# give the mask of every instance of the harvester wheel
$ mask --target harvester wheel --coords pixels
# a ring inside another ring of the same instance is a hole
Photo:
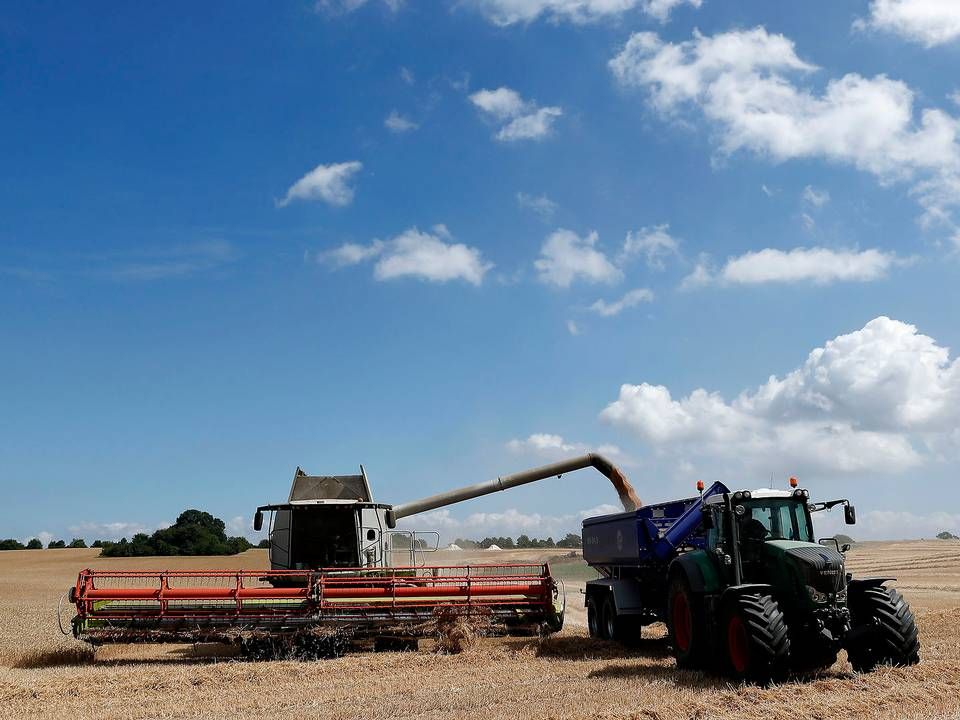
[[[673,577],[667,595],[667,612],[666,616],[669,635],[678,668],[687,669],[700,669],[706,666],[708,654],[708,638],[704,618],[702,598],[693,593],[687,580],[681,573]]]
[[[865,589],[851,604],[853,620],[853,632],[866,628],[862,635],[847,652],[854,671],[867,672],[882,664],[905,666],[919,663],[919,641],[915,618],[909,606],[897,590],[880,586]]]
[[[733,678],[763,684],[782,679],[788,671],[790,655],[790,643],[787,625],[776,601],[769,595],[744,594],[733,597],[727,602],[721,627],[721,642],[726,648],[726,659],[727,671]]]
[[[596,597],[588,597],[586,601],[587,617],[588,630],[590,637],[598,639],[604,639],[599,609],[597,605]]]

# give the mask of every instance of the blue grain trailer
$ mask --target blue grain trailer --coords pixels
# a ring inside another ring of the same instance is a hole
[[[899,592],[884,585],[890,577],[854,579],[845,569],[844,553],[850,548],[830,538],[815,542],[811,514],[843,505],[846,523],[855,523],[855,510],[846,499],[814,503],[791,477],[791,489],[731,490],[718,481],[706,489],[698,482],[698,496],[645,506],[633,511],[588,518],[583,521],[583,552],[585,561],[599,572],[600,577],[587,583],[585,599],[590,636],[631,644],[639,639],[642,626],[665,621],[678,667],[724,672],[737,679],[764,683],[784,677],[788,671],[822,668],[834,664],[839,649],[845,648],[856,671],[868,671],[880,664],[910,665],[919,661],[919,642],[914,616]]]

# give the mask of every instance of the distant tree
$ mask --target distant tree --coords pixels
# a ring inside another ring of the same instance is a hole
[[[269,549],[271,546],[271,542],[269,538],[264,538],[258,543],[256,547],[262,549]]]
[[[527,548],[531,547],[531,539],[525,534],[521,534],[516,541],[516,548]]]
[[[104,544],[102,540],[98,539],[92,543],[90,547],[93,548],[102,548]]]
[[[33,538],[26,544],[26,549],[42,549],[43,545],[41,541],[37,538]]]
[[[454,539],[454,544],[464,549],[475,549],[479,547],[479,543],[475,540],[460,538]]]
[[[60,549],[66,547],[65,541],[61,540],[51,540],[48,544],[47,549]]]
[[[9,539],[0,540],[0,551],[7,550],[15,550],[24,549],[25,546],[17,540],[11,538]]]
[[[948,531],[942,531],[935,536],[939,539],[946,540],[955,540],[960,539],[958,536]]]
[[[556,542],[556,546],[559,548],[582,548],[582,539],[579,534],[569,533],[562,539]]]
[[[73,549],[78,549],[87,548],[85,540],[81,538],[74,538],[66,547]]]
[[[251,548],[251,544],[245,537],[227,537],[225,533],[225,523],[209,513],[194,509],[188,509],[181,513],[173,525],[156,531],[152,536],[145,533],[137,533],[129,542],[124,537],[118,542],[101,542],[101,555],[119,557],[128,556],[223,555],[237,554]]]

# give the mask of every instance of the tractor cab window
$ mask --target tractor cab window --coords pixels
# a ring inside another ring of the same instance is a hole
[[[746,511],[740,518],[740,533],[743,540],[788,540],[812,542],[812,531],[804,503],[791,499],[760,499],[743,503]]]

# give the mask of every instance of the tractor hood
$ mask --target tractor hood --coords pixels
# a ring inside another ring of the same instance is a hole
[[[769,540],[764,543],[765,554],[772,560],[794,567],[805,585],[809,586],[822,593],[837,593],[843,590],[845,582],[844,556],[835,550],[818,544],[786,540]]]

